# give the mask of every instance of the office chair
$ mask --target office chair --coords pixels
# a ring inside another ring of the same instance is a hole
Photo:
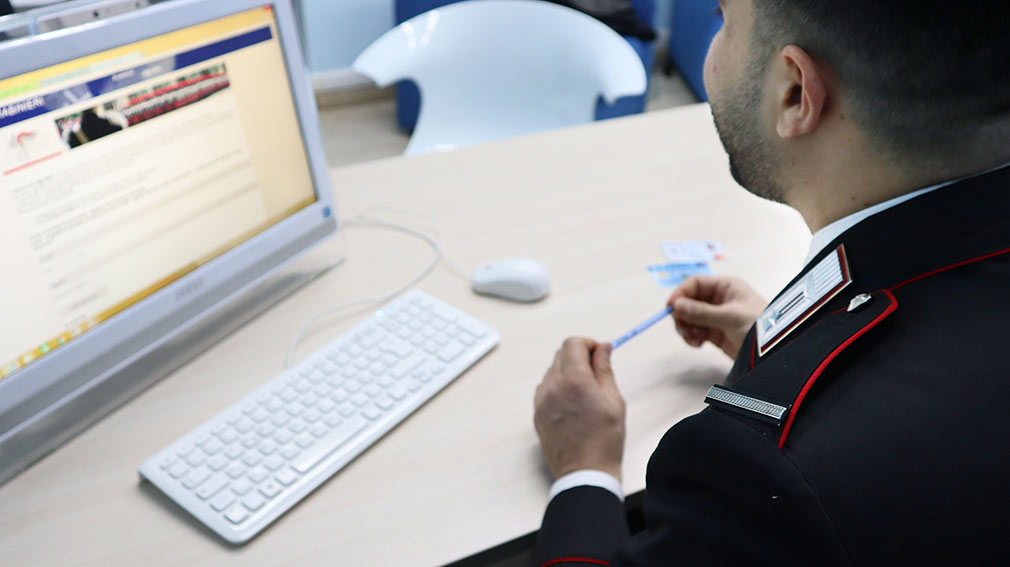
[[[598,21],[573,9],[534,0],[484,0],[458,3],[424,13],[397,26],[372,43],[354,62],[351,67],[383,87],[408,78],[416,82],[422,94],[420,114],[405,155],[450,150],[472,144],[593,121],[599,95],[611,104],[620,97],[643,94],[647,85],[646,71],[638,55],[622,37]]]
[[[407,132],[412,132],[416,124],[420,103],[420,97],[416,85],[410,81],[403,81],[396,84],[397,120],[400,127]],[[623,97],[611,106],[599,99],[596,111],[596,121],[645,112],[646,102],[646,94],[637,96]],[[462,0],[394,0],[394,21],[398,24],[428,11],[461,1]],[[656,58],[655,41],[632,35],[621,35],[635,49],[647,70],[651,70]],[[630,0],[638,19],[643,23],[651,25],[654,21],[657,7],[656,0]]]

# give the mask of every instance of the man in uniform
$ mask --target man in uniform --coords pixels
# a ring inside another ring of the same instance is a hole
[[[620,482],[625,408],[609,362],[610,345],[579,338],[567,339],[536,393],[535,423],[548,466],[556,479],[536,547],[536,565],[867,565],[1004,564],[1010,556],[1010,480],[1010,348],[1006,335],[1010,306],[1010,4],[1004,0],[720,0],[726,24],[712,44],[704,72],[713,114],[736,180],[749,191],[798,209],[814,234],[808,263],[769,305],[740,280],[716,277],[692,278],[671,296],[677,332],[693,347],[711,341],[736,360],[727,380],[708,391],[708,409],[675,425],[660,442],[648,465],[644,532],[631,538],[625,520]]]

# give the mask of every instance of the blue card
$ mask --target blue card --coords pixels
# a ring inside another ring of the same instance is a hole
[[[659,285],[663,287],[674,287],[678,286],[686,279],[694,275],[709,275],[713,273],[711,269],[707,263],[690,263],[686,264],[669,264],[648,266],[648,270]]]

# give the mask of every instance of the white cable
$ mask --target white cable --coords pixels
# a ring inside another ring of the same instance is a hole
[[[441,254],[440,260],[449,270],[449,271],[469,284],[470,280],[470,276],[469,272],[459,267],[457,263],[453,261],[446,252],[441,238],[441,234],[434,220],[430,217],[420,212],[392,207],[384,206],[377,206],[365,210],[357,216],[366,216],[373,213],[382,211],[397,214],[418,218],[427,223],[427,227],[434,235],[435,240],[438,241]]]
[[[401,287],[390,293],[380,296],[356,300],[329,307],[316,313],[300,328],[291,340],[285,361],[285,368],[289,368],[295,363],[294,358],[299,344],[310,327],[325,317],[352,307],[389,301],[413,287],[428,275],[441,261],[457,275],[469,281],[469,278],[456,270],[445,255],[440,240],[440,234],[431,219],[419,213],[386,207],[376,207],[359,214],[348,217],[339,222],[340,226],[359,226],[384,228],[404,233],[422,240],[432,247],[434,254],[428,265],[418,274]],[[380,218],[369,216],[369,213],[381,210],[402,214],[417,216],[430,224],[429,228],[435,235],[434,237],[410,227],[390,222]]]

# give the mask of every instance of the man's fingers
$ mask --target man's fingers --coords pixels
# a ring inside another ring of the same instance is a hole
[[[565,340],[560,353],[561,361],[560,367],[563,372],[591,371],[591,352],[597,346],[596,342],[589,339],[576,337],[572,337]]]
[[[683,298],[694,299],[704,301],[712,301],[717,292],[720,280],[720,276],[696,275],[688,278],[675,290],[669,299],[667,305],[674,306],[678,299]]]
[[[731,309],[724,305],[716,305],[681,297],[675,304],[674,316],[679,320],[690,325],[723,329],[736,324],[738,317]]]
[[[610,358],[612,347],[610,343],[598,344],[592,354],[592,364],[596,376],[600,381],[602,385],[612,386],[616,386]]]

